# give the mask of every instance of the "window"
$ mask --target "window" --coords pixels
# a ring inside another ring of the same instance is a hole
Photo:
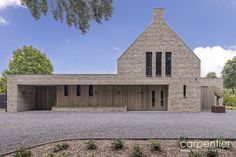
[[[152,52],[146,52],[146,76],[152,76]]]
[[[166,76],[171,76],[172,71],[171,67],[172,69],[171,65],[172,66],[171,64],[172,60],[172,53],[170,52],[166,52]]]
[[[156,76],[161,76],[162,74],[162,52],[157,52],[156,55]]]
[[[68,85],[65,85],[64,88],[64,96],[68,96],[69,95],[68,92]]]
[[[164,104],[164,91],[162,89],[161,94],[161,105],[163,108]]]
[[[77,85],[77,96],[81,96],[81,86],[79,85]]]
[[[184,85],[183,88],[183,95],[185,99],[186,97],[186,85]]]
[[[89,96],[93,96],[93,85],[89,85]]]
[[[154,108],[155,104],[155,91],[152,91],[152,105]]]

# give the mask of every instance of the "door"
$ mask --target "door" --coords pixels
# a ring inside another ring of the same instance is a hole
[[[208,111],[212,108],[210,107],[214,105],[216,100],[215,96],[213,92],[210,88],[206,86],[202,86],[201,89],[201,111]]]

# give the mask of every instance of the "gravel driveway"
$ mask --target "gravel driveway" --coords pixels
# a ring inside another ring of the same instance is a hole
[[[55,140],[75,138],[151,138],[178,138],[182,135],[192,138],[229,138],[236,139],[236,111],[229,111],[225,114],[217,114],[208,112],[194,113],[179,113],[157,112],[135,112],[113,113],[87,113],[65,112],[33,111],[32,112],[10,113],[0,112],[0,154],[14,150],[22,146],[29,146],[51,141]]]

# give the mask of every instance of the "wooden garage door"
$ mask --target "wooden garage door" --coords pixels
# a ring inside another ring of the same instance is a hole
[[[201,89],[201,110],[203,111],[207,111],[211,109],[211,105],[212,106],[215,104],[216,98],[213,92],[210,88],[206,86],[202,86]]]

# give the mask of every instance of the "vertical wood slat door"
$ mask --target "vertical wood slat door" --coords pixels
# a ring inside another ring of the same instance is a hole
[[[211,108],[211,106],[215,105],[216,100],[214,99],[216,99],[214,94],[212,90],[208,87],[206,86],[202,86],[201,89],[201,111],[209,111]]]

